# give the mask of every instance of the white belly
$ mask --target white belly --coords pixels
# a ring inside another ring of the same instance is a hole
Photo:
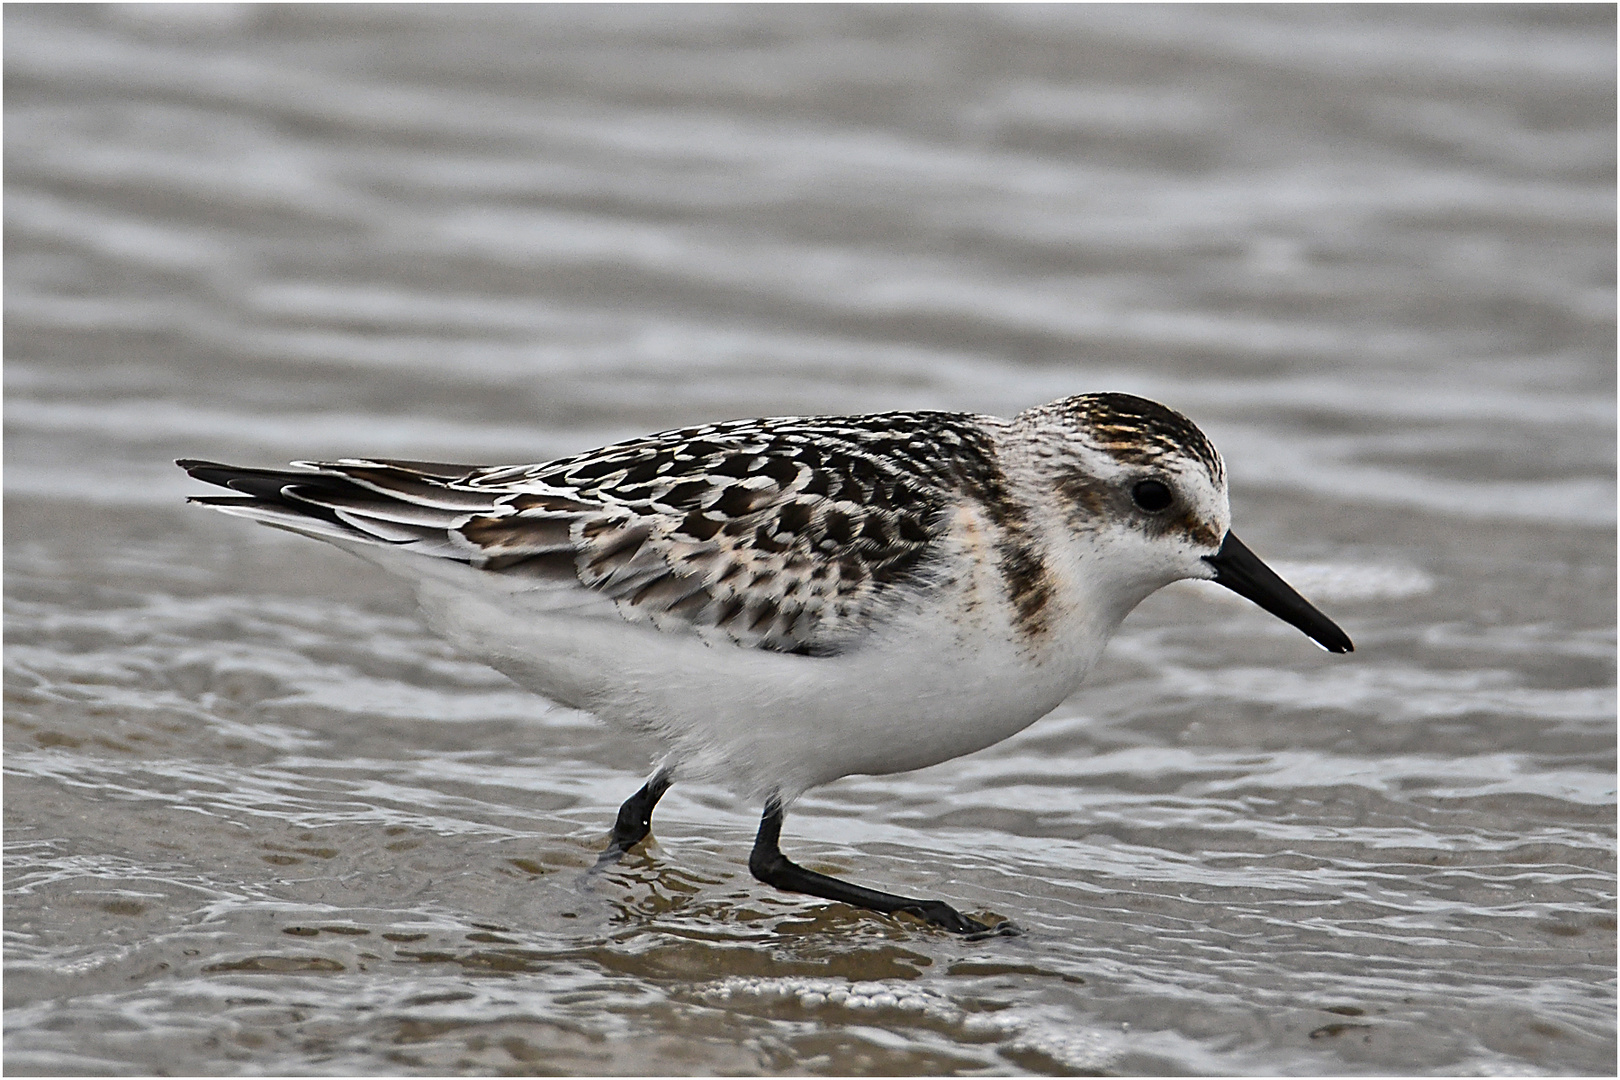
[[[777,791],[787,801],[811,787],[854,773],[889,773],[921,768],[992,745],[1036,721],[1071,693],[1095,660],[1110,628],[1069,627],[1053,631],[1037,650],[1008,629],[912,617],[843,655],[817,658],[705,642],[694,635],[666,632],[594,616],[537,616],[502,598],[428,582],[421,589],[422,604],[436,630],[527,688],[655,740],[680,776],[714,778],[754,797]]]

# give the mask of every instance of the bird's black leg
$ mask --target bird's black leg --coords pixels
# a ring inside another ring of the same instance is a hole
[[[779,800],[772,798],[767,802],[759,831],[749,861],[749,869],[758,880],[783,890],[804,893],[889,914],[901,911],[909,912],[952,932],[969,935],[1018,933],[1017,927],[1005,922],[992,928],[960,913],[943,901],[915,899],[870,889],[805,869],[786,858],[778,849],[783,813]]]
[[[668,771],[659,771],[642,788],[622,804],[612,831],[609,844],[599,857],[597,865],[615,862],[627,851],[641,841],[649,834],[652,813],[657,803],[673,782]]]

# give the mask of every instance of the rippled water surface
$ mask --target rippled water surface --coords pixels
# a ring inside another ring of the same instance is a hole
[[[1613,1073],[1615,1068],[1614,12],[1612,8],[124,7],[6,6],[5,1061],[7,1072]],[[815,868],[1017,919],[1025,937],[977,942],[756,884],[744,866],[759,808],[700,784],[673,788],[647,849],[593,880],[583,874],[649,762],[643,749],[457,655],[422,627],[406,587],[332,548],[186,507],[177,455],[257,463],[358,454],[483,461],[535,461],[649,430],[735,416],[929,407],[1008,413],[1061,395],[1104,388],[1150,395],[1190,413],[1227,454],[1240,534],[1351,632],[1359,651],[1329,658],[1279,621],[1202,586],[1165,589],[1130,617],[1087,687],[1039,724],[994,749],[907,776],[849,779],[810,794],[788,820],[787,850]]]

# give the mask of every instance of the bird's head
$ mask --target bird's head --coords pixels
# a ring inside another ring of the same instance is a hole
[[[1161,586],[1183,579],[1214,580],[1296,627],[1329,652],[1346,653],[1354,647],[1343,631],[1274,573],[1231,532],[1226,473],[1222,458],[1199,428],[1181,414],[1149,400],[1123,393],[1076,395],[1024,412],[1014,421],[1026,427],[1067,528],[1086,538],[1085,557],[1105,572],[1126,611]]]

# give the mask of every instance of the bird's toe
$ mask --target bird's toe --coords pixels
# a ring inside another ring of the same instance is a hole
[[[965,934],[964,939],[968,941],[978,941],[996,937],[1008,937],[1021,936],[1024,932],[1022,928],[1009,920],[1005,920],[1000,923],[982,930]]]
[[[925,901],[898,910],[914,914],[928,922],[954,933],[965,935],[972,939],[994,936],[1004,933],[1003,927],[1010,927],[1011,923],[1005,922],[993,928],[969,916],[964,915],[946,903],[939,901]],[[1020,932],[1014,927],[1012,933]]]

